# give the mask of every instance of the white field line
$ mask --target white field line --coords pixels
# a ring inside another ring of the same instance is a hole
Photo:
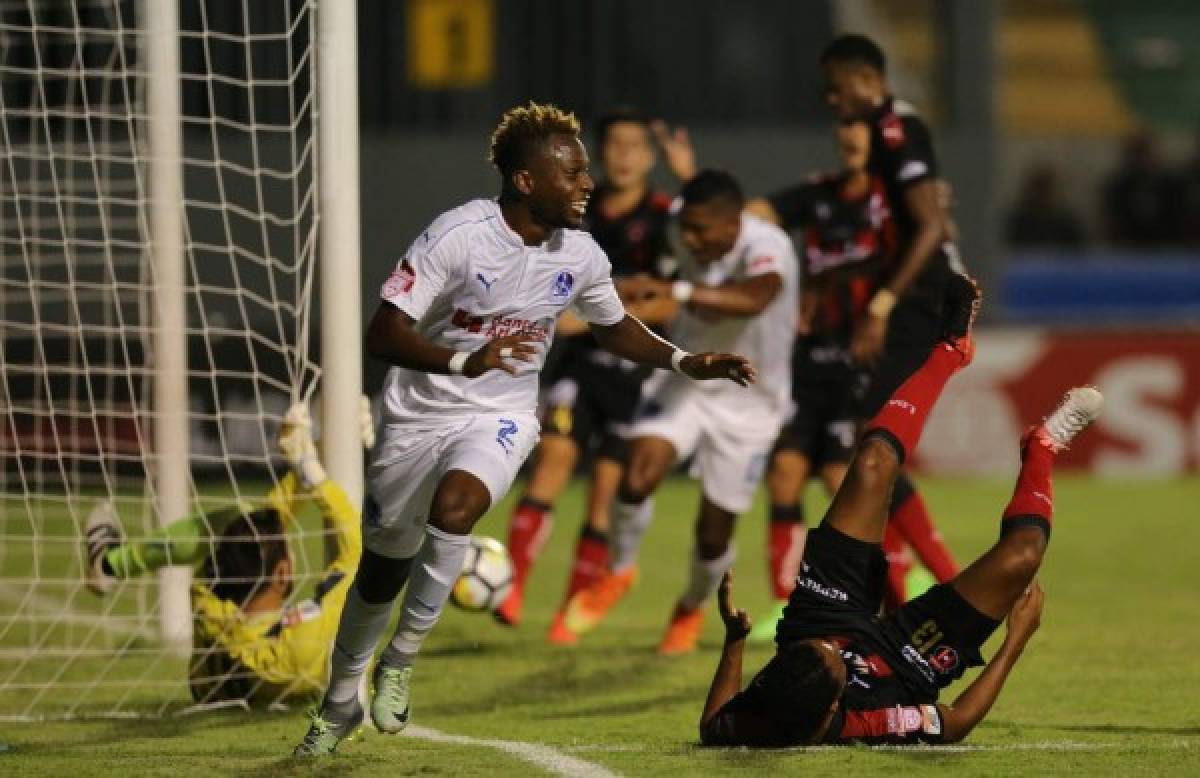
[[[125,637],[133,635],[148,641],[157,641],[157,634],[144,627],[132,627],[114,623],[114,619],[100,615],[73,612],[65,609],[65,604],[59,600],[6,584],[0,583],[0,600],[27,607],[31,611],[38,615],[55,617],[50,623],[54,625],[69,624],[90,627],[100,632],[117,637]]]
[[[879,745],[862,747],[873,751],[919,753],[956,753],[1033,751],[1050,752],[1095,752],[1133,746],[1131,742],[1114,743],[1075,741],[1036,741],[1027,743],[989,744],[902,745]],[[561,750],[574,753],[596,752],[601,753],[648,753],[662,750],[634,744],[616,744],[612,745],[592,744],[580,744],[569,746],[562,746]],[[782,749],[778,750],[797,753],[820,753],[824,752],[853,753],[851,746],[823,745]],[[1154,748],[1165,750],[1189,750],[1200,746],[1184,738],[1155,744]]]
[[[446,733],[426,727],[413,725],[404,730],[404,735],[436,743],[484,747],[498,750],[541,768],[549,773],[574,778],[617,778],[617,774],[599,765],[566,754],[559,750],[542,744],[496,739],[484,739]]]

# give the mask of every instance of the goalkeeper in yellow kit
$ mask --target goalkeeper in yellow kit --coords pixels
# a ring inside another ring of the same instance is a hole
[[[325,474],[314,444],[306,405],[293,405],[285,418],[278,445],[291,468],[258,509],[237,508],[198,514],[174,522],[141,541],[122,542],[111,502],[95,507],[87,521],[88,587],[100,596],[109,593],[119,582],[167,565],[194,564],[197,575],[191,589],[194,643],[188,674],[193,698],[199,704],[239,700],[258,706],[312,696],[322,692],[327,680],[329,654],[345,599],[361,555],[360,516],[339,486]],[[318,506],[327,531],[326,556],[331,559],[319,577],[311,597],[296,602],[292,595],[295,576],[286,533],[296,527],[296,513],[306,499]],[[364,442],[374,439],[368,410],[364,407]]]

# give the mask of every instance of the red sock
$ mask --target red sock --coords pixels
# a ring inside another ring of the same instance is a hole
[[[923,564],[940,583],[948,582],[957,574],[958,568],[944,542],[940,533],[936,528],[919,493],[913,491],[893,509],[889,518],[889,526],[894,527],[903,538],[913,549]]]
[[[804,539],[809,530],[804,525],[804,511],[797,505],[771,505],[770,510],[770,519],[767,523],[767,570],[770,577],[770,590],[776,599],[786,599],[792,595],[792,588],[796,587],[796,578],[800,570],[800,560],[804,555]]]
[[[1053,505],[1052,472],[1055,455],[1051,448],[1038,440],[1035,433],[1022,451],[1022,464],[1013,495],[1004,512],[1001,525],[1001,533],[1023,526],[1035,526],[1041,528],[1049,538],[1052,523]]]
[[[949,378],[963,363],[963,355],[948,343],[937,343],[925,363],[902,384],[867,426],[867,435],[876,432],[882,432],[900,447],[901,461],[915,449],[927,418]]]
[[[912,566],[911,558],[899,531],[889,522],[885,527],[882,547],[888,562],[887,585],[887,591],[885,595],[885,601],[889,609],[893,609],[907,601],[906,586],[906,577]]]
[[[768,567],[771,589],[776,600],[786,600],[790,595],[799,572],[807,530],[799,506],[788,506],[772,505],[770,511],[770,519],[768,523]]]
[[[524,497],[518,505],[510,520],[507,544],[514,567],[514,587],[518,590],[522,589],[534,562],[550,533],[552,522],[547,504]]]
[[[573,564],[569,574],[568,584],[564,602],[600,578],[607,570],[609,559],[609,551],[607,538],[589,525],[585,524],[576,546]]]

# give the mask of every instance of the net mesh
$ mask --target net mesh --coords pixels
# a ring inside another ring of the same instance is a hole
[[[0,464],[0,717],[158,714],[188,703],[188,661],[160,643],[158,581],[152,574],[123,581],[105,599],[85,589],[84,527],[90,510],[111,501],[126,538],[143,536],[176,517],[156,516],[154,486],[154,266],[150,256],[144,3],[115,0],[0,0]],[[196,512],[258,501],[284,473],[274,445],[278,423],[290,402],[313,394],[318,373],[309,353],[316,243],[314,0],[181,0],[180,9],[185,271],[190,445],[189,510]],[[322,567],[321,523],[305,519],[290,540],[300,590]]]

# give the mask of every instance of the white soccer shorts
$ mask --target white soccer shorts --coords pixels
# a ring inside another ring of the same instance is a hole
[[[438,425],[398,424],[384,427],[367,472],[367,495],[363,512],[363,546],[379,555],[400,559],[412,557],[420,548],[435,491],[442,478],[451,470],[463,470],[480,479],[488,489],[493,506],[505,496],[524,461],[539,440],[539,424],[534,413],[486,413],[439,421]]]
[[[663,374],[665,378],[647,383],[636,418],[629,432],[628,438],[657,437],[672,443],[679,461],[695,453],[692,474],[700,479],[704,496],[716,506],[733,514],[743,513],[751,507],[755,492],[765,470],[771,448],[782,424],[784,416],[783,412],[763,410],[762,404],[747,397],[742,403],[730,392],[707,392],[700,389],[689,379],[673,374]]]

